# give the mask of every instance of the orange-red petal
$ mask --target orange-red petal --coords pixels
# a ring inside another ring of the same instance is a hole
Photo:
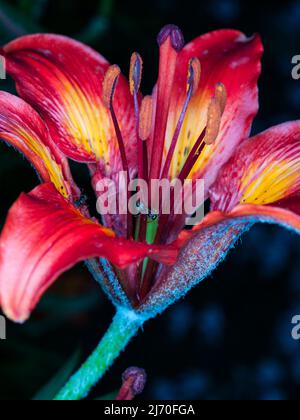
[[[5,46],[4,51],[6,56],[7,70],[16,82],[19,94],[40,113],[47,123],[53,139],[59,148],[69,157],[82,162],[99,162],[107,174],[121,169],[121,163],[115,134],[110,115],[102,100],[102,85],[105,73],[109,66],[108,62],[104,58],[88,47],[76,41],[63,36],[44,34],[39,34],[22,37]],[[134,121],[133,104],[128,85],[124,77],[120,77],[115,96],[115,110],[121,127],[131,166],[135,166],[135,158],[134,151],[136,138]]]
[[[300,121],[295,121],[274,127],[252,138],[245,140],[243,143],[221,171],[217,180],[210,193],[213,210],[230,211],[238,204],[275,205],[280,202],[282,206],[287,205],[286,200],[300,193]]]
[[[223,116],[219,135],[214,145],[206,145],[199,158],[192,175],[205,178],[207,189],[215,180],[219,169],[229,158],[237,146],[244,138],[248,137],[253,119],[258,109],[258,95],[257,82],[261,69],[260,61],[263,49],[259,36],[248,38],[240,32],[232,30],[219,30],[199,37],[186,46],[179,54],[168,123],[166,143],[166,150],[169,146],[186,96],[186,82],[189,62],[191,58],[196,57],[201,61],[201,79],[198,89],[190,103],[172,163],[171,172],[172,177],[176,176],[181,169],[190,151],[206,125],[209,104],[215,91],[216,83],[224,83],[228,95],[226,107]]]
[[[43,182],[52,182],[60,193],[65,197],[71,198],[71,196],[77,197],[79,193],[72,179],[67,161],[63,154],[57,149],[50,136],[46,126],[36,111],[21,99],[6,92],[0,92],[0,138],[20,151],[31,163],[34,166]]]
[[[108,259],[111,263],[119,268],[124,268],[146,257],[152,258],[160,262],[169,264],[175,261],[177,254],[176,249],[172,247],[162,248],[116,238],[112,231],[103,227],[96,222],[83,216],[80,212],[57,192],[52,184],[43,184],[29,194],[22,194],[10,210],[6,223],[0,238],[0,303],[5,314],[13,320],[21,322],[26,320],[44,292],[57,279],[59,275],[79,262],[90,258],[99,257]]]

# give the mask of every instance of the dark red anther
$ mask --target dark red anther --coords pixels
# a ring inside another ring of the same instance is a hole
[[[181,51],[185,44],[185,42],[183,34],[181,30],[175,25],[169,24],[164,27],[160,32],[157,39],[159,46],[161,46],[170,36],[171,40],[171,43],[173,47],[177,52]]]

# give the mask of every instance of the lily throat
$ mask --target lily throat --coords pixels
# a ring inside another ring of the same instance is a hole
[[[130,63],[129,85],[134,105],[134,115],[136,139],[136,158],[137,166],[134,172],[134,176],[150,185],[153,180],[172,180],[177,179],[183,183],[187,179],[193,179],[193,171],[203,151],[215,142],[219,134],[222,116],[226,106],[227,94],[225,86],[221,83],[217,83],[213,94],[206,110],[206,123],[204,129],[196,135],[197,140],[192,144],[182,145],[181,135],[189,106],[194,95],[198,93],[201,88],[201,64],[198,58],[194,57],[189,60],[186,70],[186,89],[183,102],[180,106],[180,113],[170,141],[166,141],[168,123],[177,70],[179,54],[185,46],[183,34],[178,27],[173,25],[168,25],[162,29],[157,38],[159,49],[159,67],[157,84],[152,95],[143,97],[140,92],[143,69],[143,60],[137,52],[133,52]],[[139,214],[135,217],[128,212],[126,218],[126,230],[127,238],[150,244],[166,244],[170,242],[169,232],[177,232],[184,228],[184,218],[174,215],[178,200],[184,201],[184,197],[174,193],[171,197],[170,214],[163,214],[164,198],[162,193],[155,201],[159,203],[156,209],[148,208],[141,200],[138,205]],[[128,183],[132,180],[133,175],[129,164],[123,134],[115,110],[114,100],[121,71],[117,65],[112,65],[108,69],[103,82],[103,101],[111,116],[118,144],[123,170],[126,175]],[[137,282],[140,286],[138,294],[138,300],[142,299],[150,292],[158,267],[157,263],[146,260],[140,264],[135,274]],[[184,154],[177,153],[184,145]],[[153,197],[149,197],[148,202],[153,203]]]

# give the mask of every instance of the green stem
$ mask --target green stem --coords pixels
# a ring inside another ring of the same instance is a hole
[[[146,320],[131,311],[121,308],[117,312],[114,320],[96,349],[88,359],[58,394],[55,399],[56,401],[73,400],[79,400],[87,397],[90,391],[98,382],[112,365],[115,360],[126,347],[130,341],[137,333],[139,329]]]

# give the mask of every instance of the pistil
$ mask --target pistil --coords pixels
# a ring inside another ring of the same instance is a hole
[[[182,33],[179,28],[173,25],[169,25],[163,28],[158,37],[158,42],[160,49],[160,57],[159,72],[157,88],[157,94],[156,113],[153,140],[150,174],[150,179],[159,179],[161,174],[161,170],[164,150],[166,130],[171,97],[175,74],[178,54],[182,49],[184,45],[184,39]]]

